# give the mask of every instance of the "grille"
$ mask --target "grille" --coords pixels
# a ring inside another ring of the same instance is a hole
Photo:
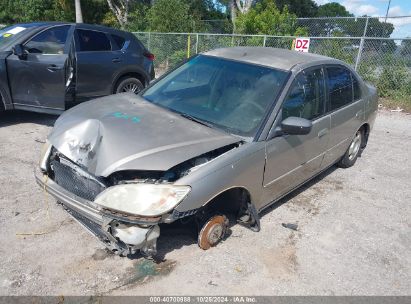
[[[69,207],[63,205],[63,208],[68,212],[78,221],[86,228],[92,233],[104,242],[109,239],[107,239],[107,237],[103,231],[101,225],[98,224],[90,220],[74,210],[69,208]]]
[[[90,201],[94,201],[97,195],[103,191],[106,187],[96,180],[91,177],[85,177],[89,175],[85,173],[81,174],[81,169],[76,169],[74,164],[70,166],[64,164],[56,160],[52,160],[50,164],[52,169],[54,173],[54,181],[63,188],[77,196]]]

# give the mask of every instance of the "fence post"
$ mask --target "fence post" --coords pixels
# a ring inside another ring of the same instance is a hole
[[[148,46],[147,44],[148,50],[150,50],[151,40],[151,32],[149,32],[148,35],[148,44],[147,42]]]
[[[196,42],[195,53],[198,54],[198,49],[199,39],[199,35],[197,32],[196,37]]]
[[[361,57],[363,51],[364,43],[367,32],[369,17],[367,17],[364,30],[363,35],[361,39],[361,40],[358,52],[355,64],[355,69],[357,72],[358,67],[360,63]]]
[[[187,58],[191,57],[190,56],[191,44],[191,36],[189,33],[187,36]]]
[[[264,35],[263,42],[263,47],[267,46],[266,45],[266,41],[267,37],[268,36]]]

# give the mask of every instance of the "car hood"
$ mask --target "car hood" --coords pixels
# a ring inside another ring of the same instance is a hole
[[[107,177],[113,172],[125,170],[144,170],[165,171],[182,162],[202,154],[227,145],[239,142],[239,138],[194,122],[174,113],[146,101],[142,98],[133,94],[125,93],[105,97],[84,103],[65,112],[56,122],[53,130],[48,137],[49,142],[60,152],[74,162],[84,167],[93,175]]]

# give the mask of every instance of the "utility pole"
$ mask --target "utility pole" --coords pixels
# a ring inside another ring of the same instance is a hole
[[[75,11],[76,19],[76,23],[83,23],[83,19],[81,5],[80,0],[75,0]]]
[[[389,0],[386,13],[385,20],[385,24],[387,21],[387,19],[388,15],[391,2],[391,0]]]

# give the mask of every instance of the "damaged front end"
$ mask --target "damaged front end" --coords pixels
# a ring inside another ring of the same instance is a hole
[[[228,145],[203,154],[180,164],[166,171],[129,170],[116,172],[106,177],[98,177],[88,172],[86,167],[72,161],[47,142],[43,150],[39,169],[36,175],[37,182],[58,200],[71,215],[104,243],[106,247],[115,253],[124,256],[139,252],[148,257],[156,255],[156,245],[160,232],[160,223],[170,223],[181,218],[193,215],[199,210],[195,209],[184,212],[179,212],[174,208],[192,191],[189,186],[174,185],[174,181],[196,170],[210,161],[240,145],[240,143]]]

